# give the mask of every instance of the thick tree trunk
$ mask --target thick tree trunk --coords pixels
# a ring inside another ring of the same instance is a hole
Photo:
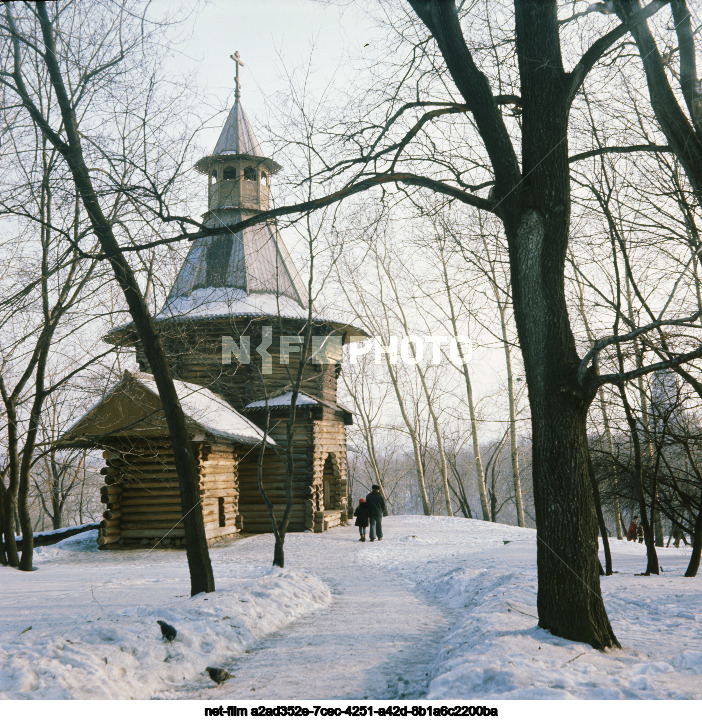
[[[568,120],[567,83],[560,56],[555,3],[516,2],[515,22],[522,91],[522,182],[518,190],[520,203],[516,213],[503,217],[509,248],[515,319],[524,361],[532,420],[534,497],[537,527],[538,613],[540,626],[563,638],[586,642],[597,648],[619,645],[609,622],[601,595],[597,546],[598,531],[589,473],[589,452],[586,429],[587,411],[596,391],[579,383],[576,374],[579,362],[569,320],[564,287],[564,273],[570,222],[570,181],[568,165]]]
[[[4,546],[7,564],[15,568],[19,566],[19,555],[15,536],[14,509],[14,500],[10,491],[4,492],[4,500],[2,509],[3,519]]]
[[[34,571],[33,562],[34,538],[33,537],[34,530],[32,526],[28,505],[28,495],[29,479],[21,481],[18,497],[18,511],[22,536],[22,540],[21,544],[22,552],[19,567],[21,571]]]
[[[0,480],[0,565],[8,565],[7,556],[5,549],[4,534],[4,507],[5,489],[1,479]]]
[[[526,371],[532,420],[534,497],[537,527],[538,608],[539,625],[564,638],[586,642],[597,648],[619,646],[605,611],[600,589],[597,549],[597,525],[589,473],[589,454],[586,430],[586,416],[590,398],[583,398],[575,377],[578,361],[566,308],[561,261],[558,256],[556,241],[564,250],[567,231],[567,216],[553,219],[535,209],[524,213],[512,239],[513,266],[517,271],[512,280],[517,325]],[[560,200],[560,215],[567,213],[568,197],[562,197],[550,204],[557,209]],[[558,140],[566,136],[564,126]]]

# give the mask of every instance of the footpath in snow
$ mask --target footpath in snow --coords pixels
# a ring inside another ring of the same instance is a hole
[[[184,688],[178,697],[257,699],[332,699],[417,698],[425,695],[431,680],[429,666],[442,648],[441,643],[449,628],[449,616],[436,600],[395,574],[370,561],[376,555],[382,555],[386,541],[360,544],[356,528],[338,529],[323,535],[295,534],[286,539],[286,564],[322,579],[331,588],[332,600],[329,606],[278,632],[244,655],[231,660],[225,668],[236,677],[215,690],[209,680]],[[268,551],[269,539],[262,546],[260,537],[248,539],[245,557]]]
[[[624,649],[606,652],[554,637],[536,626],[535,531],[463,519],[412,517],[386,518],[383,542],[359,544],[354,527],[334,529],[326,534],[291,534],[286,541],[286,570],[271,570],[272,536],[241,538],[211,550],[218,592],[190,599],[184,552],[171,550],[96,552],[94,531],[37,551],[38,572],[27,574],[0,567],[0,698],[57,698],[448,699],[693,699],[702,697],[701,580],[683,578],[689,549],[660,549],[661,577],[643,577],[646,550],[638,544],[612,541],[615,575],[602,580],[603,595],[613,627]],[[217,689],[204,672],[206,665],[222,666],[235,676]],[[179,630],[173,644],[162,642],[156,620],[165,619]]]

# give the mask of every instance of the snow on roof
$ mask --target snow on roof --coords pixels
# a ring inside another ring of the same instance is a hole
[[[254,293],[248,294],[243,290],[217,287],[197,288],[188,295],[177,296],[166,303],[161,311],[154,318],[155,322],[174,319],[201,320],[223,318],[252,317],[266,317],[298,320],[307,320],[308,310],[290,298],[269,293]],[[353,325],[351,321],[340,314],[327,314],[313,311],[312,318],[313,323],[329,323],[348,328],[359,336],[368,337],[367,333]],[[116,327],[111,333],[121,329]]]
[[[299,304],[286,296],[279,296],[269,293],[261,293],[247,294],[244,290],[222,287],[208,287],[195,289],[188,295],[179,295],[169,300],[161,311],[155,316],[155,320],[186,317],[191,318],[235,317],[240,316],[278,316],[295,319],[306,319],[309,312]]]
[[[282,407],[291,405],[292,397],[292,391],[267,399],[263,399],[252,402],[245,406],[245,410],[261,408],[265,408],[267,403],[268,407]],[[322,405],[337,410],[341,410],[348,413],[354,413],[349,408],[337,402],[332,402],[316,398],[305,393],[299,392],[297,397],[296,406]]]
[[[174,380],[173,382],[184,413],[189,418],[214,435],[245,443],[260,443],[265,435],[261,429],[237,411],[223,399],[208,389],[195,384]],[[145,373],[133,373],[131,377],[158,396],[158,391],[154,377]],[[269,437],[266,442],[271,445],[276,445]]]
[[[236,410],[223,399],[208,389],[195,384],[174,380],[174,386],[186,419],[207,433],[236,442],[256,445],[262,442],[264,434],[260,428]],[[109,424],[104,425],[104,430],[97,431],[94,427],[101,425],[98,421],[101,408],[121,395],[128,399],[136,394],[129,392],[129,385],[136,383],[153,396],[160,406],[159,394],[153,374],[125,371],[123,378],[105,393],[103,398],[66,431],[59,440],[62,445],[71,444],[77,441],[122,433],[132,424],[125,424],[122,418],[115,428]],[[145,419],[154,418],[147,408],[142,406],[142,411],[146,414]],[[273,439],[266,437],[266,444],[276,445]],[[132,418],[133,425],[144,419]],[[110,413],[107,409],[103,415]]]
[[[267,403],[268,407],[290,406],[292,399],[292,391],[268,399]],[[311,397],[304,393],[299,393],[296,402],[296,406],[309,405],[320,405],[320,401]],[[266,408],[266,399],[262,399],[248,404],[245,409]]]

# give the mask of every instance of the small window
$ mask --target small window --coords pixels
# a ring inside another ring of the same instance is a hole
[[[226,520],[224,504],[224,498],[219,496],[218,501],[218,507],[219,527],[222,528],[226,526]]]
[[[250,166],[244,167],[244,180],[255,181],[257,180],[257,173],[255,168]]]
[[[223,172],[223,179],[226,180],[232,180],[237,178],[237,172],[236,168],[226,168]]]
[[[212,182],[217,182],[217,175],[216,171],[213,171],[210,176]]]
[[[261,176],[261,185],[263,186],[267,186],[268,184],[268,177],[266,173],[262,171]]]

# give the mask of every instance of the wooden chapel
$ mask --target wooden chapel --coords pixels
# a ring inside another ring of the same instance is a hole
[[[189,427],[197,461],[206,531],[210,542],[236,534],[272,532],[270,519],[258,489],[258,466],[264,440],[262,471],[263,484],[280,520],[285,504],[287,429],[295,381],[303,363],[292,434],[294,504],[288,530],[321,532],[347,521],[347,459],[346,426],[352,422],[352,413],[336,400],[343,345],[368,334],[344,321],[320,315],[311,306],[306,289],[274,223],[263,223],[238,232],[213,235],[194,241],[160,312],[155,317]],[[140,372],[129,373],[92,409],[63,435],[62,445],[103,448],[105,483],[101,491],[106,508],[97,542],[105,549],[137,544],[182,545],[184,536],[178,487],[165,421],[155,384],[132,324],[113,329],[105,339],[116,346],[134,348]],[[208,209],[203,221],[206,226],[222,228],[269,208],[270,179],[282,166],[263,154],[241,104],[238,52],[235,101],[212,154],[199,160],[195,168],[208,179]],[[313,335],[314,360],[302,363],[299,343],[309,329]]]

